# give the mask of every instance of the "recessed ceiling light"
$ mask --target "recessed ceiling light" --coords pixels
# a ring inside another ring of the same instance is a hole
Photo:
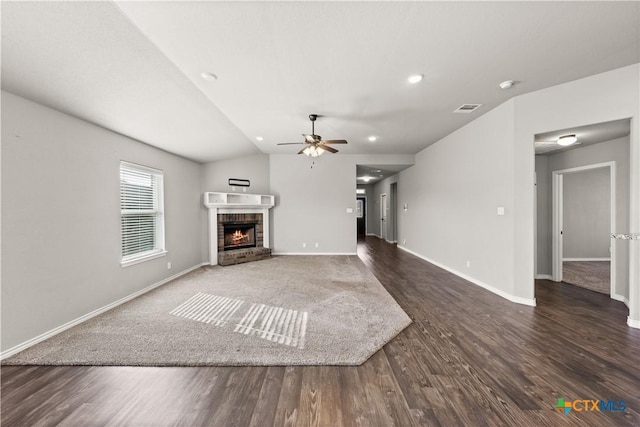
[[[557,143],[562,146],[568,146],[573,144],[577,142],[577,138],[575,134],[571,134],[567,135],[564,135],[559,137]]]
[[[207,72],[202,72],[200,75],[200,77],[204,79],[204,80],[213,81],[217,80],[218,78],[215,74]]]
[[[375,136],[369,136],[368,139],[370,142],[373,142],[377,140],[377,137]]]
[[[371,172],[374,173],[379,173],[382,171],[379,169],[372,169]]]
[[[257,136],[256,139],[258,141],[263,141],[264,139],[263,137],[259,136]]]
[[[413,74],[408,77],[408,82],[414,84],[420,82],[423,78],[424,77],[423,74]]]
[[[514,84],[515,82],[512,80],[508,80],[499,84],[499,87],[502,89],[507,89],[511,88]]]

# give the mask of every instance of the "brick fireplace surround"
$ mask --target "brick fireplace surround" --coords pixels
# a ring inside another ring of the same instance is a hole
[[[259,260],[270,257],[271,252],[269,237],[269,211],[274,205],[274,195],[260,195],[237,193],[226,193],[206,192],[204,196],[204,205],[208,208],[209,230],[209,260],[211,265],[229,265]],[[256,224],[255,231],[256,246],[242,249],[224,250],[224,223],[251,224]]]
[[[264,247],[263,234],[263,217],[262,213],[235,213],[233,214],[217,213],[218,257],[218,264],[224,266],[263,259],[271,256],[271,249]],[[238,224],[255,224],[255,239],[256,247],[230,250],[224,251],[224,225],[229,223]]]

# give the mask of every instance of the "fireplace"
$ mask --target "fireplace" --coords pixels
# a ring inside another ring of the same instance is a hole
[[[223,223],[223,238],[224,242],[223,249],[224,251],[249,248],[256,247],[256,223],[247,224],[245,223]]]
[[[203,196],[204,204],[208,208],[209,238],[209,260],[211,265],[229,265],[266,259],[272,255],[269,243],[269,211],[275,204],[275,196],[238,193],[205,192]]]

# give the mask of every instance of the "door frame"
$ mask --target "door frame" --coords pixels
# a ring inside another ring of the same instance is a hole
[[[385,211],[388,206],[388,197],[387,193],[381,193],[380,196],[380,238],[387,241],[388,237],[388,226],[387,228],[388,219]],[[385,203],[382,202],[384,197]],[[384,227],[384,233],[382,232]],[[387,220],[384,219],[387,218]]]
[[[364,199],[363,214],[364,221],[365,225],[365,236],[369,235],[368,234],[368,223],[367,225],[368,220],[367,209],[368,203],[367,196],[363,194],[357,194],[356,196],[356,200],[360,199]],[[357,216],[356,218],[356,236],[357,234]]]
[[[602,168],[609,168],[610,182],[610,234],[616,234],[616,162],[614,161],[605,162],[560,170],[552,171],[552,280],[556,282],[562,282],[562,268],[563,240],[562,236],[563,224],[563,175],[573,173]],[[615,290],[616,278],[616,247],[615,242],[611,241],[610,246],[610,297],[616,294]]]

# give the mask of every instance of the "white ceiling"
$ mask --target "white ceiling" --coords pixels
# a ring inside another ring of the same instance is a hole
[[[543,133],[535,135],[534,141],[535,153],[539,155],[545,154],[554,154],[561,151],[565,151],[585,146],[612,140],[630,135],[630,118],[612,121],[558,130]],[[557,140],[561,135],[575,134],[578,139],[577,143],[570,146],[561,146],[557,144]]]
[[[640,50],[640,2],[115,2],[2,2],[2,88],[200,163],[254,153],[297,153],[297,146],[275,146],[279,142],[299,142],[310,129],[308,113],[322,114],[316,123],[316,133],[327,139],[348,139],[349,145],[339,147],[341,153],[376,154],[413,154],[513,96],[638,62]],[[462,103],[479,103],[484,105],[472,114],[452,114]],[[423,82],[410,86],[405,78],[413,72],[425,75]],[[518,82],[511,90],[500,90],[497,85],[508,78]],[[198,76],[204,71],[216,74],[219,80],[208,82]],[[379,137],[373,144],[366,139],[371,134]]]
[[[370,184],[374,184],[377,182],[394,175],[412,166],[411,164],[397,164],[389,165],[391,164],[377,165],[368,164],[366,165],[357,165],[356,169],[357,183],[363,185]],[[369,178],[366,181],[365,178]]]

